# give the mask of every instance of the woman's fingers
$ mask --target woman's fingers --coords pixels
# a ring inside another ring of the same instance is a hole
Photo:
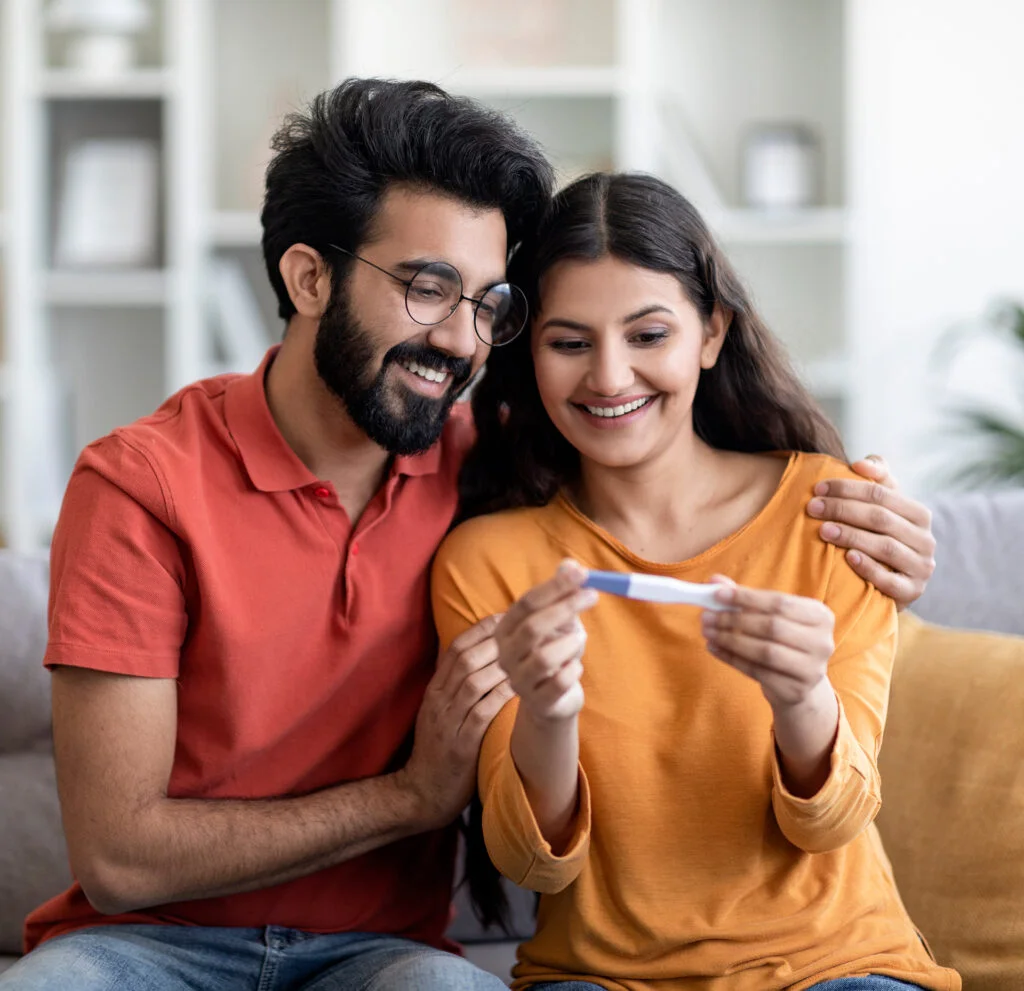
[[[735,612],[746,613],[750,612],[773,616],[805,626],[826,626],[831,628],[834,623],[834,616],[830,609],[818,600],[765,589],[757,589],[730,583],[721,585],[714,597]],[[711,581],[722,582],[722,576],[715,576]]]

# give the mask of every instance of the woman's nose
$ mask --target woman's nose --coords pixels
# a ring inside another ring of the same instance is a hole
[[[635,382],[635,375],[627,354],[620,348],[611,345],[599,344],[593,348],[587,385],[596,395],[615,396],[627,390]]]

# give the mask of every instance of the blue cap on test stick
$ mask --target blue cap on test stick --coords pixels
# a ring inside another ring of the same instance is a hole
[[[590,570],[582,588],[591,588],[604,592],[625,596],[629,594],[630,577],[628,573],[594,570]]]

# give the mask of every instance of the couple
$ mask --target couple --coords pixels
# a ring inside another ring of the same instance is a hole
[[[878,462],[843,468],[838,441],[787,368],[699,218],[676,193],[646,177],[588,177],[551,201],[551,170],[534,143],[499,115],[425,84],[348,80],[278,132],[262,216],[266,264],[288,330],[254,375],[221,377],[187,386],[153,414],[88,446],[74,470],[53,542],[49,645],[58,781],[74,884],[27,919],[25,958],[0,979],[0,989],[274,988],[316,991],[500,988],[500,982],[452,954],[446,937],[458,815],[480,783],[480,829],[498,868],[542,893],[537,936],[523,952],[519,985],[578,980],[609,988],[806,988],[840,976],[878,973],[930,988],[958,988],[957,976],[932,964],[900,905],[870,823],[879,802],[875,765],[895,640],[895,607],[918,596],[932,565],[927,513],[892,490]],[[582,565],[719,581],[724,613],[603,599],[581,589]],[[482,910],[497,912],[489,863],[475,858],[471,882]],[[452,405],[488,360],[473,397],[478,439],[465,405]],[[902,987],[884,977],[835,987]],[[457,514],[470,519],[437,551]]]

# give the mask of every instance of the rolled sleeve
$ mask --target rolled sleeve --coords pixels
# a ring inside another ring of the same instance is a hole
[[[824,852],[838,848],[853,840],[876,816],[881,806],[878,770],[874,762],[866,753],[854,734],[839,698],[839,726],[831,757],[830,772],[824,784],[815,795],[807,798],[796,796],[786,788],[777,749],[773,747],[772,768],[773,781],[772,804],[779,827],[789,841],[806,852]]]
[[[540,830],[511,754],[509,742],[517,708],[516,699],[505,706],[488,731],[481,754],[479,784],[484,807],[483,830],[488,852],[500,872],[519,886],[545,894],[554,894],[569,886],[581,873],[589,852],[592,811],[589,783],[581,765],[578,770],[579,799],[573,832],[564,852],[556,855]]]
[[[834,553],[825,600],[837,617],[836,648],[827,670],[839,704],[839,719],[828,778],[816,794],[808,798],[795,797],[785,786],[776,748],[772,747],[772,804],[779,827],[790,842],[808,852],[823,852],[836,849],[854,840],[875,818],[881,806],[881,787],[877,763],[883,736],[897,642],[897,617],[894,603],[856,575],[841,556]]]

